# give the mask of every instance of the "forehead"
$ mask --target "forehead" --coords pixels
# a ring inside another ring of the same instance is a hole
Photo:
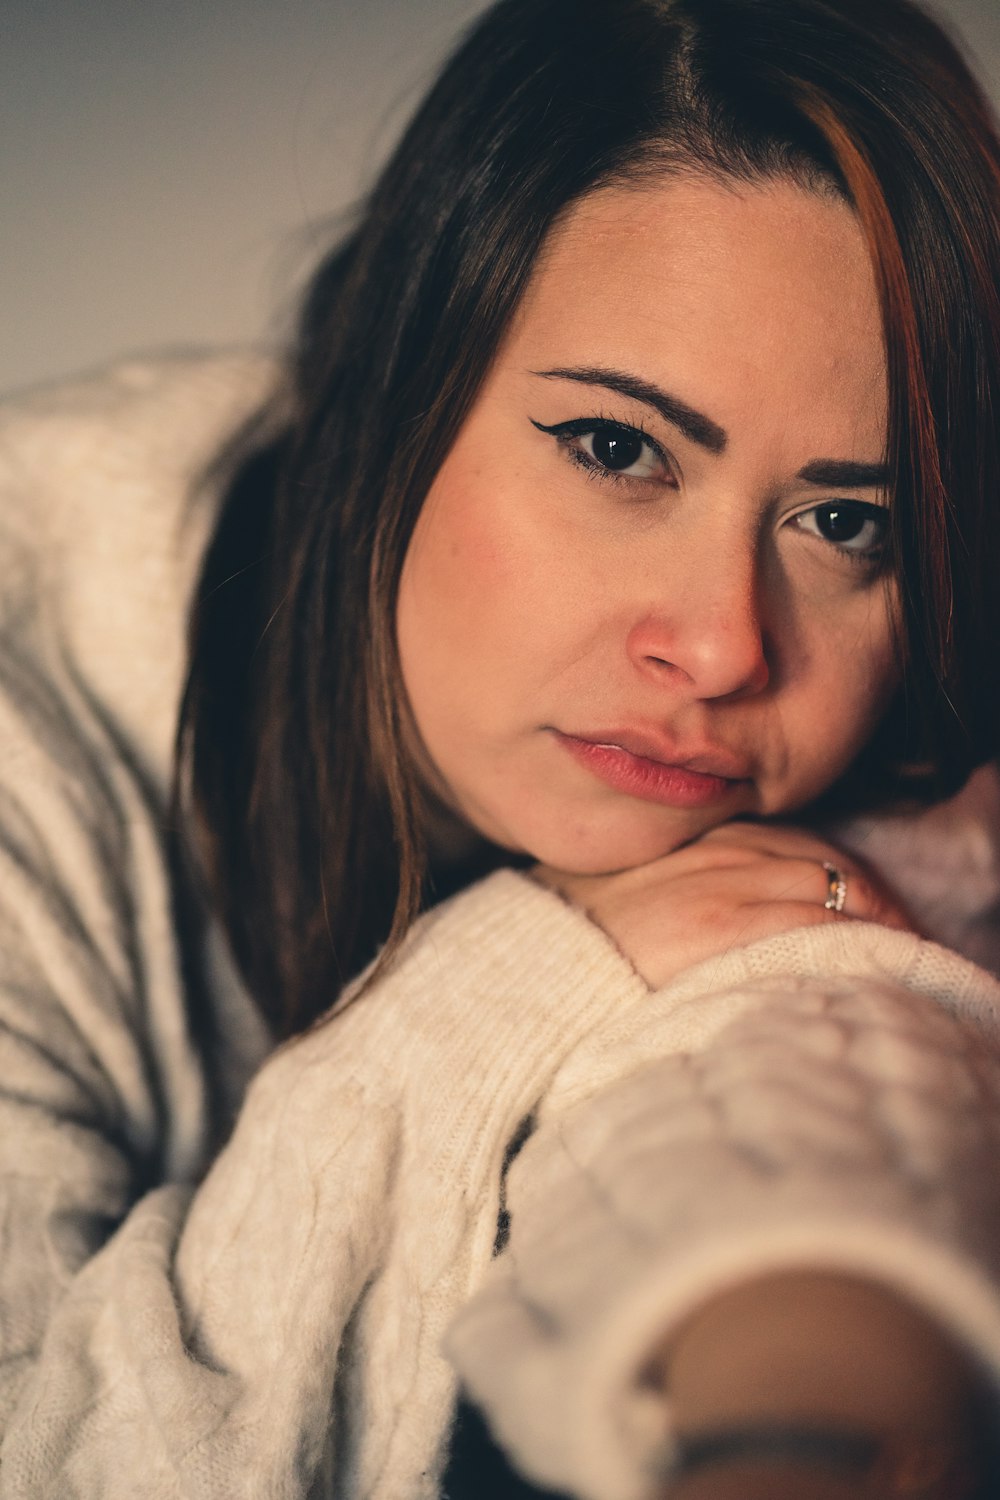
[[[842,444],[880,448],[884,432],[885,382],[881,319],[873,273],[864,239],[851,208],[841,198],[779,179],[746,186],[689,173],[669,176],[641,186],[617,186],[596,192],[573,207],[549,234],[511,333],[515,356],[531,367],[573,364],[614,366],[657,381],[728,427],[753,409],[780,406],[790,422],[822,418],[828,437],[830,424],[855,428],[864,410],[868,431],[834,434]]]

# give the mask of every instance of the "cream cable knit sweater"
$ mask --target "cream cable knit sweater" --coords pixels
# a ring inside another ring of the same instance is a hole
[[[0,624],[0,1489],[2,1500],[334,1496],[338,1500],[428,1500],[437,1494],[457,1381],[442,1342],[516,1455],[539,1480],[600,1500],[639,1500],[668,1429],[634,1384],[647,1345],[712,1289],[769,1266],[816,1262],[865,1270],[918,1297],[978,1353],[1000,1383],[1000,987],[985,973],[933,944],[857,923],[800,931],[702,965],[653,995],[592,923],[525,877],[503,872],[432,912],[417,926],[396,969],[362,1004],[263,1063],[269,1038],[214,942],[177,919],[180,892],[163,841],[163,789],[183,661],[183,611],[211,515],[210,497],[189,504],[190,483],[219,439],[274,377],[267,364],[239,358],[142,364],[13,404],[0,419],[0,549],[5,581]],[[961,838],[929,825],[950,874],[938,930],[988,954],[997,849],[981,818],[996,790],[988,778],[952,818]],[[504,1151],[527,1115],[537,1127],[509,1174],[510,1246],[493,1259]],[[919,828],[855,829],[870,851],[906,847],[908,869],[921,869]],[[236,1116],[232,1138],[200,1180]]]

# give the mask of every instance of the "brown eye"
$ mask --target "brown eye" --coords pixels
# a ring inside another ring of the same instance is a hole
[[[831,505],[819,509],[816,514],[817,529],[827,540],[840,544],[844,544],[857,540],[867,523],[867,518],[857,509],[853,507]]]
[[[810,532],[842,551],[860,560],[873,559],[883,550],[888,533],[888,512],[884,507],[853,501],[836,501],[818,506],[795,517],[795,523],[800,529]]]
[[[641,460],[644,444],[642,439],[636,431],[629,429],[608,427],[594,432],[590,437],[591,455],[595,460],[611,470],[621,471],[629,468]]]
[[[554,438],[570,459],[595,477],[614,481],[623,480],[650,481],[676,488],[676,481],[671,461],[657,442],[640,429],[630,425],[600,418],[581,418],[548,426],[530,418],[532,427]]]
[[[631,427],[608,422],[595,422],[587,429],[576,434],[572,447],[580,461],[596,472],[602,472],[611,477],[624,477],[638,479],[661,479],[669,476],[662,456],[654,443],[640,431]]]

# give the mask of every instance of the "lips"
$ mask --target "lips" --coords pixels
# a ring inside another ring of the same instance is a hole
[[[607,786],[628,796],[677,808],[701,807],[724,802],[734,789],[747,781],[747,767],[727,752],[715,747],[677,748],[667,745],[663,737],[632,730],[594,731],[584,735],[566,734],[554,729],[555,740],[570,756]]]
[[[720,747],[707,746],[685,747],[676,744],[657,732],[642,729],[622,728],[565,734],[555,731],[559,737],[599,748],[623,750],[631,756],[669,768],[689,771],[733,781],[741,781],[750,778],[750,767],[746,762]]]

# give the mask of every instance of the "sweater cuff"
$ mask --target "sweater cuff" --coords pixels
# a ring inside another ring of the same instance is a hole
[[[770,976],[688,1006],[626,1036],[596,1031],[580,1049],[616,1072],[593,1097],[593,1065],[575,1075],[579,1054],[568,1060],[546,1102],[539,1128],[509,1174],[512,1242],[449,1334],[449,1351],[501,1439],[536,1480],[592,1500],[643,1500],[656,1489],[652,1471],[669,1446],[669,1414],[663,1400],[644,1397],[639,1376],[648,1354],[701,1304],[737,1284],[777,1271],[806,1268],[851,1273],[883,1283],[919,1306],[982,1362],[1000,1392],[1000,1195],[995,1168],[1000,1130],[1000,1063],[979,1030],[945,1013],[963,996],[966,966],[948,955],[955,986],[926,997],[877,975],[865,979]],[[980,975],[979,1003],[988,1011],[997,996],[992,980]],[[700,1046],[685,1045],[686,1020],[700,1033]],[[917,966],[932,959],[909,952]]]
[[[606,1314],[574,1351],[573,1366],[579,1371],[570,1422],[575,1433],[571,1490],[583,1500],[648,1500],[662,1491],[662,1474],[676,1451],[669,1401],[642,1384],[642,1370],[654,1346],[660,1347],[701,1307],[723,1293],[766,1276],[803,1271],[845,1275],[879,1284],[912,1304],[950,1336],[982,1370],[1000,1410],[1000,1312],[995,1281],[956,1246],[931,1239],[903,1225],[887,1225],[878,1215],[820,1212],[790,1200],[754,1221],[753,1204],[736,1200],[728,1243],[720,1236],[690,1247],[688,1256],[654,1265],[605,1310]]]
[[[478,1111],[496,1104],[498,1096],[516,1088],[533,1108],[561,1062],[598,1023],[613,1021],[649,999],[649,987],[606,935],[581,910],[524,874],[504,869],[426,913],[414,927],[379,986],[378,1001],[389,1056],[398,1052],[398,1028],[402,1022],[416,1050],[424,1038],[443,1077],[462,1081],[461,1094],[474,1099]],[[350,1006],[343,1022],[350,1028]]]

